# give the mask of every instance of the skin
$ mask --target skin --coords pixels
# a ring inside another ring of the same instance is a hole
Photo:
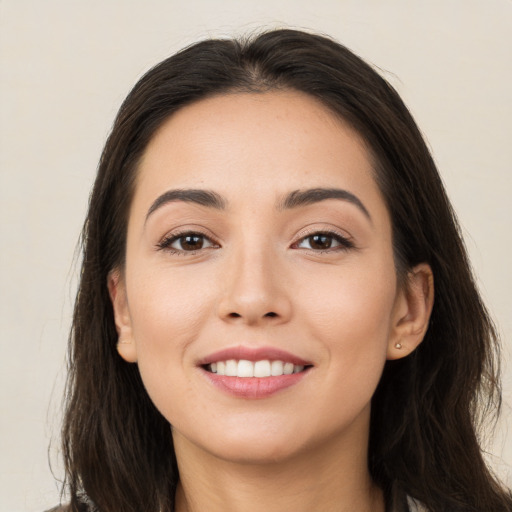
[[[391,223],[385,202],[374,179],[370,155],[358,135],[314,99],[293,90],[255,94],[232,94],[207,99],[183,108],[165,122],[149,144],[139,167],[134,199],[130,209],[125,267],[112,272],[108,283],[120,339],[118,351],[127,362],[137,363],[150,398],[171,425],[180,472],[177,511],[298,511],[384,511],[383,495],[372,483],[366,464],[371,400],[386,360],[407,356],[421,342],[427,326],[433,299],[432,273],[426,264],[411,269],[406,289],[398,288],[391,239]],[[216,351],[241,345],[249,347],[270,346],[285,350],[313,363],[313,367],[296,385],[259,400],[235,397],[212,386],[197,361]],[[351,201],[335,198],[287,209],[278,206],[289,192],[316,188],[344,189],[357,197],[370,216]],[[224,210],[182,201],[166,202],[147,214],[158,197],[172,189],[207,189],[223,196]],[[191,231],[202,235],[203,248],[194,251],[172,236]],[[330,249],[318,250],[311,234],[333,232]]]

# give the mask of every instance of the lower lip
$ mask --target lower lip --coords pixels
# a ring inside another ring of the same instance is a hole
[[[209,380],[219,389],[233,396],[248,399],[260,399],[269,397],[277,393],[298,383],[309,372],[309,368],[300,372],[294,374],[259,378],[252,377],[234,377],[222,375],[203,370]]]

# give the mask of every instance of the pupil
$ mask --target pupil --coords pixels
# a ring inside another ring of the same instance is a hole
[[[332,241],[330,236],[326,235],[313,235],[311,238],[311,247],[318,249],[326,249],[330,248],[331,244]]]
[[[188,235],[184,237],[182,245],[183,249],[192,250],[197,250],[202,248],[203,242],[202,237],[197,235]]]

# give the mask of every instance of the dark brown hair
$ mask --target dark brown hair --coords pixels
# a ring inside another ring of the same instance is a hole
[[[369,471],[388,496],[406,494],[423,502],[429,511],[511,511],[511,494],[500,487],[483,461],[478,430],[484,415],[499,410],[498,347],[495,329],[477,291],[457,223],[427,146],[409,112],[394,89],[365,62],[337,42],[325,37],[292,30],[274,30],[246,40],[207,40],[194,45],[163,61],[142,77],[123,103],[103,152],[82,235],[83,264],[70,341],[67,405],[63,434],[66,481],[73,511],[86,504],[103,512],[171,511],[178,475],[169,424],[155,408],[145,390],[136,365],[127,364],[116,353],[117,336],[107,288],[108,273],[124,264],[127,221],[138,163],[149,141],[165,119],[184,106],[212,95],[290,89],[304,92],[320,101],[360,133],[373,155],[376,179],[382,191],[392,219],[394,251],[398,275],[403,278],[411,267],[424,261],[432,267],[435,281],[435,302],[427,335],[418,349],[404,360],[388,361],[372,402],[369,460]]]

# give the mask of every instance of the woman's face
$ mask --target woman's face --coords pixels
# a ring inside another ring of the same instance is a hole
[[[392,247],[390,219],[382,196],[374,180],[369,153],[356,133],[338,120],[317,101],[301,93],[291,91],[254,94],[231,94],[200,101],[184,108],[167,120],[151,141],[140,164],[128,227],[126,264],[122,274],[114,274],[109,284],[121,343],[118,351],[128,361],[137,362],[145,386],[156,407],[173,426],[174,439],[229,460],[250,461],[281,460],[323,446],[359,446],[367,440],[370,402],[387,357],[399,357],[400,327],[407,313],[407,299],[397,286]]]

